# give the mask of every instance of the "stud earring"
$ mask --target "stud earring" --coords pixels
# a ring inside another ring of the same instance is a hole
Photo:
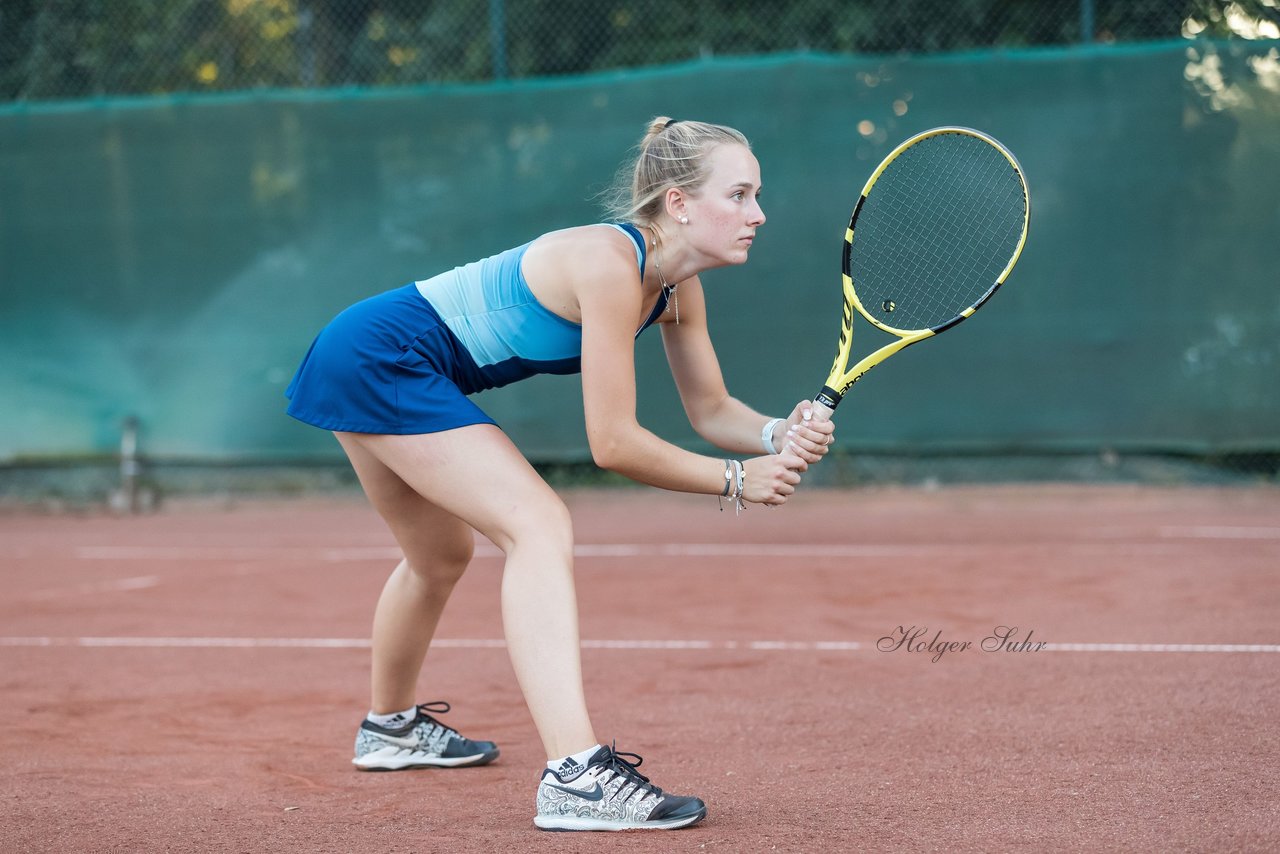
[[[683,224],[687,225],[689,220],[687,216],[682,216],[679,221],[682,225]]]

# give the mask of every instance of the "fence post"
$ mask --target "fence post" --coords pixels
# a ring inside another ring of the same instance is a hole
[[[489,5],[493,74],[494,80],[506,80],[508,75],[506,51],[504,0],[490,0]]]
[[[1081,38],[1082,44],[1090,44],[1094,41],[1095,19],[1095,0],[1081,0],[1080,5],[1080,18]]]

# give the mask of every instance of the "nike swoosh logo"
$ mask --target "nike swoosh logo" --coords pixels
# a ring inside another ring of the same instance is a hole
[[[583,791],[551,783],[545,784],[567,794],[573,795],[584,800],[593,801],[597,801],[602,800],[604,793],[602,786],[597,782],[592,790]]]
[[[382,740],[397,746],[408,749],[419,749],[419,739],[414,735],[403,737],[399,737],[383,733],[376,733],[377,737]]]

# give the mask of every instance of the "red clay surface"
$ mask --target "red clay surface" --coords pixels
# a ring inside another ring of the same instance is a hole
[[[1045,486],[805,492],[784,509],[717,513],[713,499],[641,490],[569,493],[581,549],[577,563],[586,677],[598,735],[640,755],[658,785],[706,799],[710,817],[696,828],[661,834],[540,834],[530,821],[541,750],[501,644],[497,553],[485,546],[450,604],[421,682],[420,699],[453,702],[448,720],[473,737],[497,739],[504,753],[492,767],[364,775],[349,765],[355,726],[367,707],[367,638],[373,603],[394,560],[389,535],[363,501],[343,499],[172,508],[151,517],[0,515],[0,685],[5,721],[0,733],[0,849],[7,851],[455,852],[524,851],[1280,851],[1280,739],[1280,491]],[[986,653],[978,645],[1002,624],[1035,641],[1093,647]],[[973,644],[942,654],[876,649],[901,626],[927,629],[918,639]]]

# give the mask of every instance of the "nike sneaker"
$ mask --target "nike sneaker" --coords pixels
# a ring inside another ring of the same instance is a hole
[[[414,718],[397,728],[387,728],[366,720],[362,722],[357,732],[353,764],[362,771],[386,771],[430,767],[459,767],[484,765],[497,758],[500,752],[494,742],[469,740],[431,715],[450,711],[450,704],[441,701],[418,705]]]
[[[636,754],[617,752],[612,746],[600,747],[584,766],[568,760],[557,770],[545,769],[537,791],[535,825],[544,831],[615,831],[645,829],[674,829],[693,825],[706,817],[706,806],[700,799],[666,794],[636,770],[643,760]]]

